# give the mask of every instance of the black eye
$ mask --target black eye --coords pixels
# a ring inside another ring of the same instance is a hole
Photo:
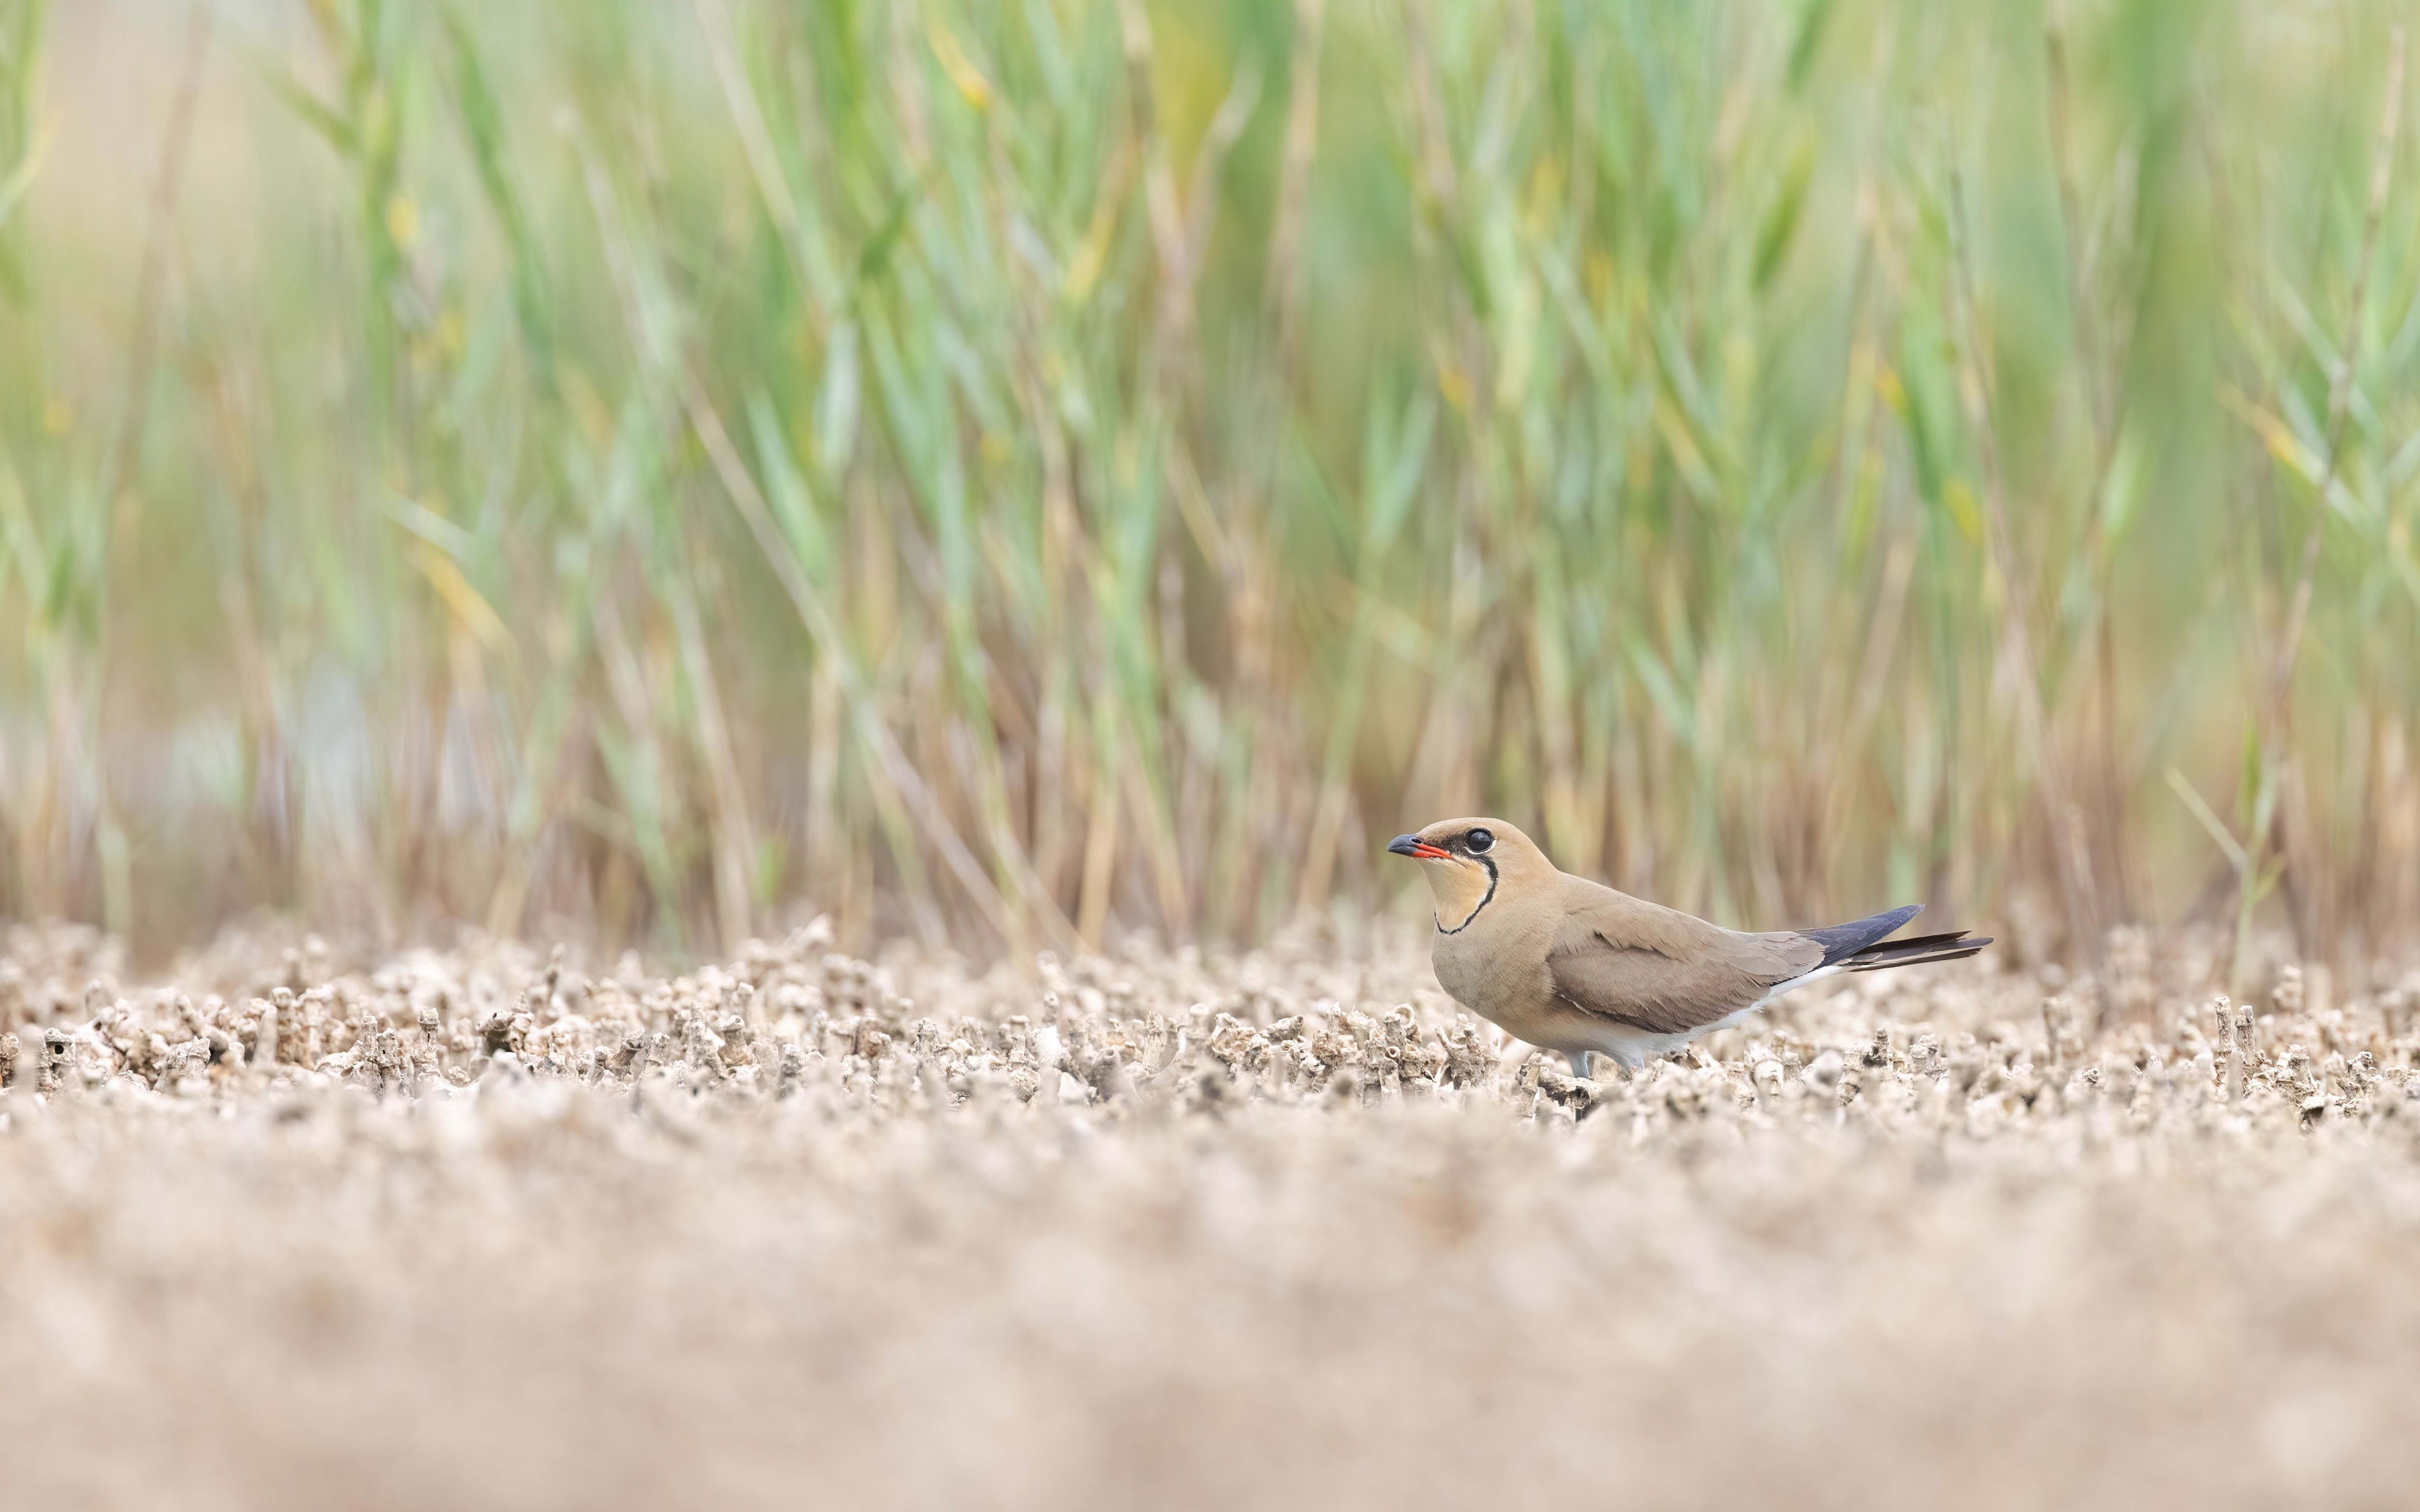
[[[1493,848],[1494,837],[1489,829],[1481,827],[1470,830],[1465,838],[1467,849],[1473,854],[1483,854]]]

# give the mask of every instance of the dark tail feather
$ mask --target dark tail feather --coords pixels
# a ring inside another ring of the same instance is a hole
[[[1912,904],[1852,922],[1798,931],[1799,935],[1822,945],[1825,950],[1818,967],[1842,964],[1904,925],[1921,911],[1922,904]]]
[[[1879,944],[1855,952],[1839,963],[1846,971],[1865,971],[1963,959],[1974,955],[1993,941],[1988,937],[1978,937],[1953,933]]]
[[[1922,905],[1908,905],[1848,923],[1798,931],[1799,935],[1823,946],[1824,953],[1818,966],[1837,966],[1851,972],[1960,959],[1975,954],[1993,941],[1956,931],[1893,940],[1885,939],[1919,913]]]

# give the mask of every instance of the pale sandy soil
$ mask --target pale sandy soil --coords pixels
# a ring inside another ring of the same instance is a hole
[[[805,936],[678,980],[605,966],[594,980],[523,949],[479,944],[362,969],[240,939],[178,968],[185,989],[118,986],[90,936],[17,931],[0,972],[0,1018],[20,1047],[0,1106],[0,1505],[136,1507],[1813,1505],[1820,1506],[2410,1505],[2420,1363],[2420,1129],[2405,992],[2278,992],[2232,1063],[2193,954],[2124,967],[2134,1023],[2096,1039],[2065,1003],[2051,1054],[2040,982],[1980,962],[1813,991],[1702,1062],[1582,1086],[1450,1011],[1411,938],[1373,949],[1318,938],[1241,959],[1156,953],[984,975],[905,957],[876,970]]]

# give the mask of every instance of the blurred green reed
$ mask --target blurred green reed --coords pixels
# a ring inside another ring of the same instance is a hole
[[[162,116],[151,195],[95,210],[44,177],[45,132],[81,120],[44,83],[80,34],[37,2],[0,0],[0,903],[178,941],[256,902],[395,935],[442,917],[706,949],[822,905],[849,930],[1063,947],[1125,927],[1244,938],[1330,901],[1399,897],[1384,840],[1441,814],[1486,810],[1531,826],[1563,864],[1734,923],[1776,927],[1917,898],[2089,961],[2109,925],[2201,918],[2291,927],[2306,953],[2372,951],[2420,921],[2420,571],[2410,536],[2420,453],[2420,196],[2391,4],[1525,4],[1482,0],[537,3],[140,7],[216,143]]]

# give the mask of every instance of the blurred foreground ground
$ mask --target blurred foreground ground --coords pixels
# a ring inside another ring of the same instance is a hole
[[[525,949],[480,943],[353,971],[325,950],[236,941],[178,966],[183,990],[118,988],[97,936],[17,931],[0,972],[0,1019],[20,1046],[0,1107],[0,1371],[11,1430],[8,1504],[197,1508],[837,1504],[990,1506],[1572,1504],[1627,1495],[1676,1505],[2386,1505],[2411,1494],[2398,1423],[2420,1408],[2420,1304],[2405,1262],[2420,1241],[2420,1108],[2406,1099],[2414,1045],[2403,991],[2327,1005],[2287,974],[2247,1028],[2221,1029],[2197,953],[2118,955],[2138,1018],[2098,1037],[2038,981],[1979,963],[1809,993],[1699,1064],[1580,1085],[1450,1011],[1408,938],[1357,963],[1320,938],[1233,959],[1145,952],[977,976],[944,961],[842,959],[812,932],[677,980],[623,965],[592,978]]]

